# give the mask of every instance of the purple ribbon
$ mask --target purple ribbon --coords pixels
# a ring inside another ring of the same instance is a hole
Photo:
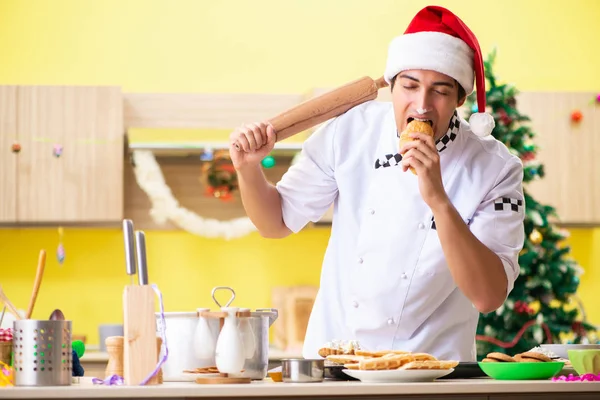
[[[92,384],[97,384],[110,386],[117,385],[123,385],[124,383],[124,378],[118,375],[115,374],[110,376],[103,380],[99,378],[94,377],[92,380]]]
[[[164,307],[163,302],[162,295],[156,284],[152,284],[151,287],[153,288],[159,299],[160,311],[160,335],[162,339],[161,350],[164,354],[158,362],[155,368],[139,385],[145,385],[152,377],[156,375],[162,366],[168,358],[168,350],[166,336],[166,325],[164,313]]]
[[[586,374],[584,374],[580,376],[575,376],[572,374],[567,375],[569,376],[565,376],[553,377],[552,380],[553,382],[562,381],[570,382],[583,381],[600,381],[600,374],[595,375],[590,373]]]
[[[160,335],[162,339],[161,352],[163,355],[158,362],[155,368],[140,384],[141,386],[146,385],[151,378],[156,375],[168,358],[168,350],[166,336],[166,325],[164,311],[164,307],[162,295],[156,284],[152,284],[151,286],[159,299],[160,311]],[[93,384],[101,384],[110,386],[115,385],[124,385],[124,378],[118,375],[113,375],[103,380],[98,378],[93,378],[92,380]]]

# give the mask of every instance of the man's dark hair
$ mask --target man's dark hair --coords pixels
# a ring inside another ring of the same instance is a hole
[[[466,92],[465,90],[460,83],[457,82],[459,81],[454,80],[458,87],[458,102],[460,102],[465,96],[466,98]],[[390,89],[392,92],[398,75],[396,75],[391,81]]]

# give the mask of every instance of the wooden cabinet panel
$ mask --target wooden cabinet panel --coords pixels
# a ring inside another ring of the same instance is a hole
[[[544,164],[545,178],[529,183],[527,187],[536,200],[555,207],[559,218],[558,222],[569,224],[600,224],[600,146],[600,108],[592,102],[597,94],[590,92],[526,92],[517,96],[517,107],[521,113],[531,118],[531,126],[536,134],[535,143],[539,146],[538,159]],[[571,111],[580,110],[584,118],[576,124],[570,120]]]
[[[18,154],[12,153],[12,145],[18,141],[16,100],[17,96],[17,86],[0,86],[0,223],[15,222],[17,217],[17,160]]]
[[[274,325],[274,337],[273,344],[279,349],[292,352],[301,352],[309,319],[318,291],[318,287],[314,286],[294,286],[290,287],[274,287],[272,290],[272,306],[279,310],[279,322]]]
[[[31,86],[18,88],[18,124],[23,148],[19,156],[18,171],[18,222],[49,222],[114,221],[122,218],[123,208],[123,144],[122,97],[119,87],[106,87]],[[58,158],[54,153],[55,146],[62,146],[62,153]]]

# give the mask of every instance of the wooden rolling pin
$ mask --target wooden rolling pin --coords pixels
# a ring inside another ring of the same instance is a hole
[[[367,101],[373,100],[377,98],[378,90],[389,85],[382,77],[376,80],[369,77],[364,77],[332,90],[289,109],[270,119],[266,122],[272,125],[276,134],[276,142],[283,140],[303,131],[344,113],[354,107]],[[241,149],[238,143],[234,143],[237,150]]]

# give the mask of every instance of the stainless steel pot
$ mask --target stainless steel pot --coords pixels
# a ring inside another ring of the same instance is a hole
[[[283,382],[292,383],[301,383],[322,382],[324,379],[324,359],[282,359],[282,378]]]
[[[166,335],[168,350],[168,358],[163,367],[163,381],[182,381],[191,379],[183,371],[204,367],[215,366],[214,356],[210,359],[198,359],[194,353],[194,333],[198,323],[199,312],[165,312]],[[246,360],[242,377],[248,377],[254,380],[263,380],[267,375],[269,356],[269,327],[278,317],[278,311],[274,309],[258,309],[251,312],[248,321],[255,339],[256,346],[254,354]],[[217,334],[220,328],[219,319],[207,318],[211,330]],[[157,327],[160,333],[160,313],[156,313]]]

